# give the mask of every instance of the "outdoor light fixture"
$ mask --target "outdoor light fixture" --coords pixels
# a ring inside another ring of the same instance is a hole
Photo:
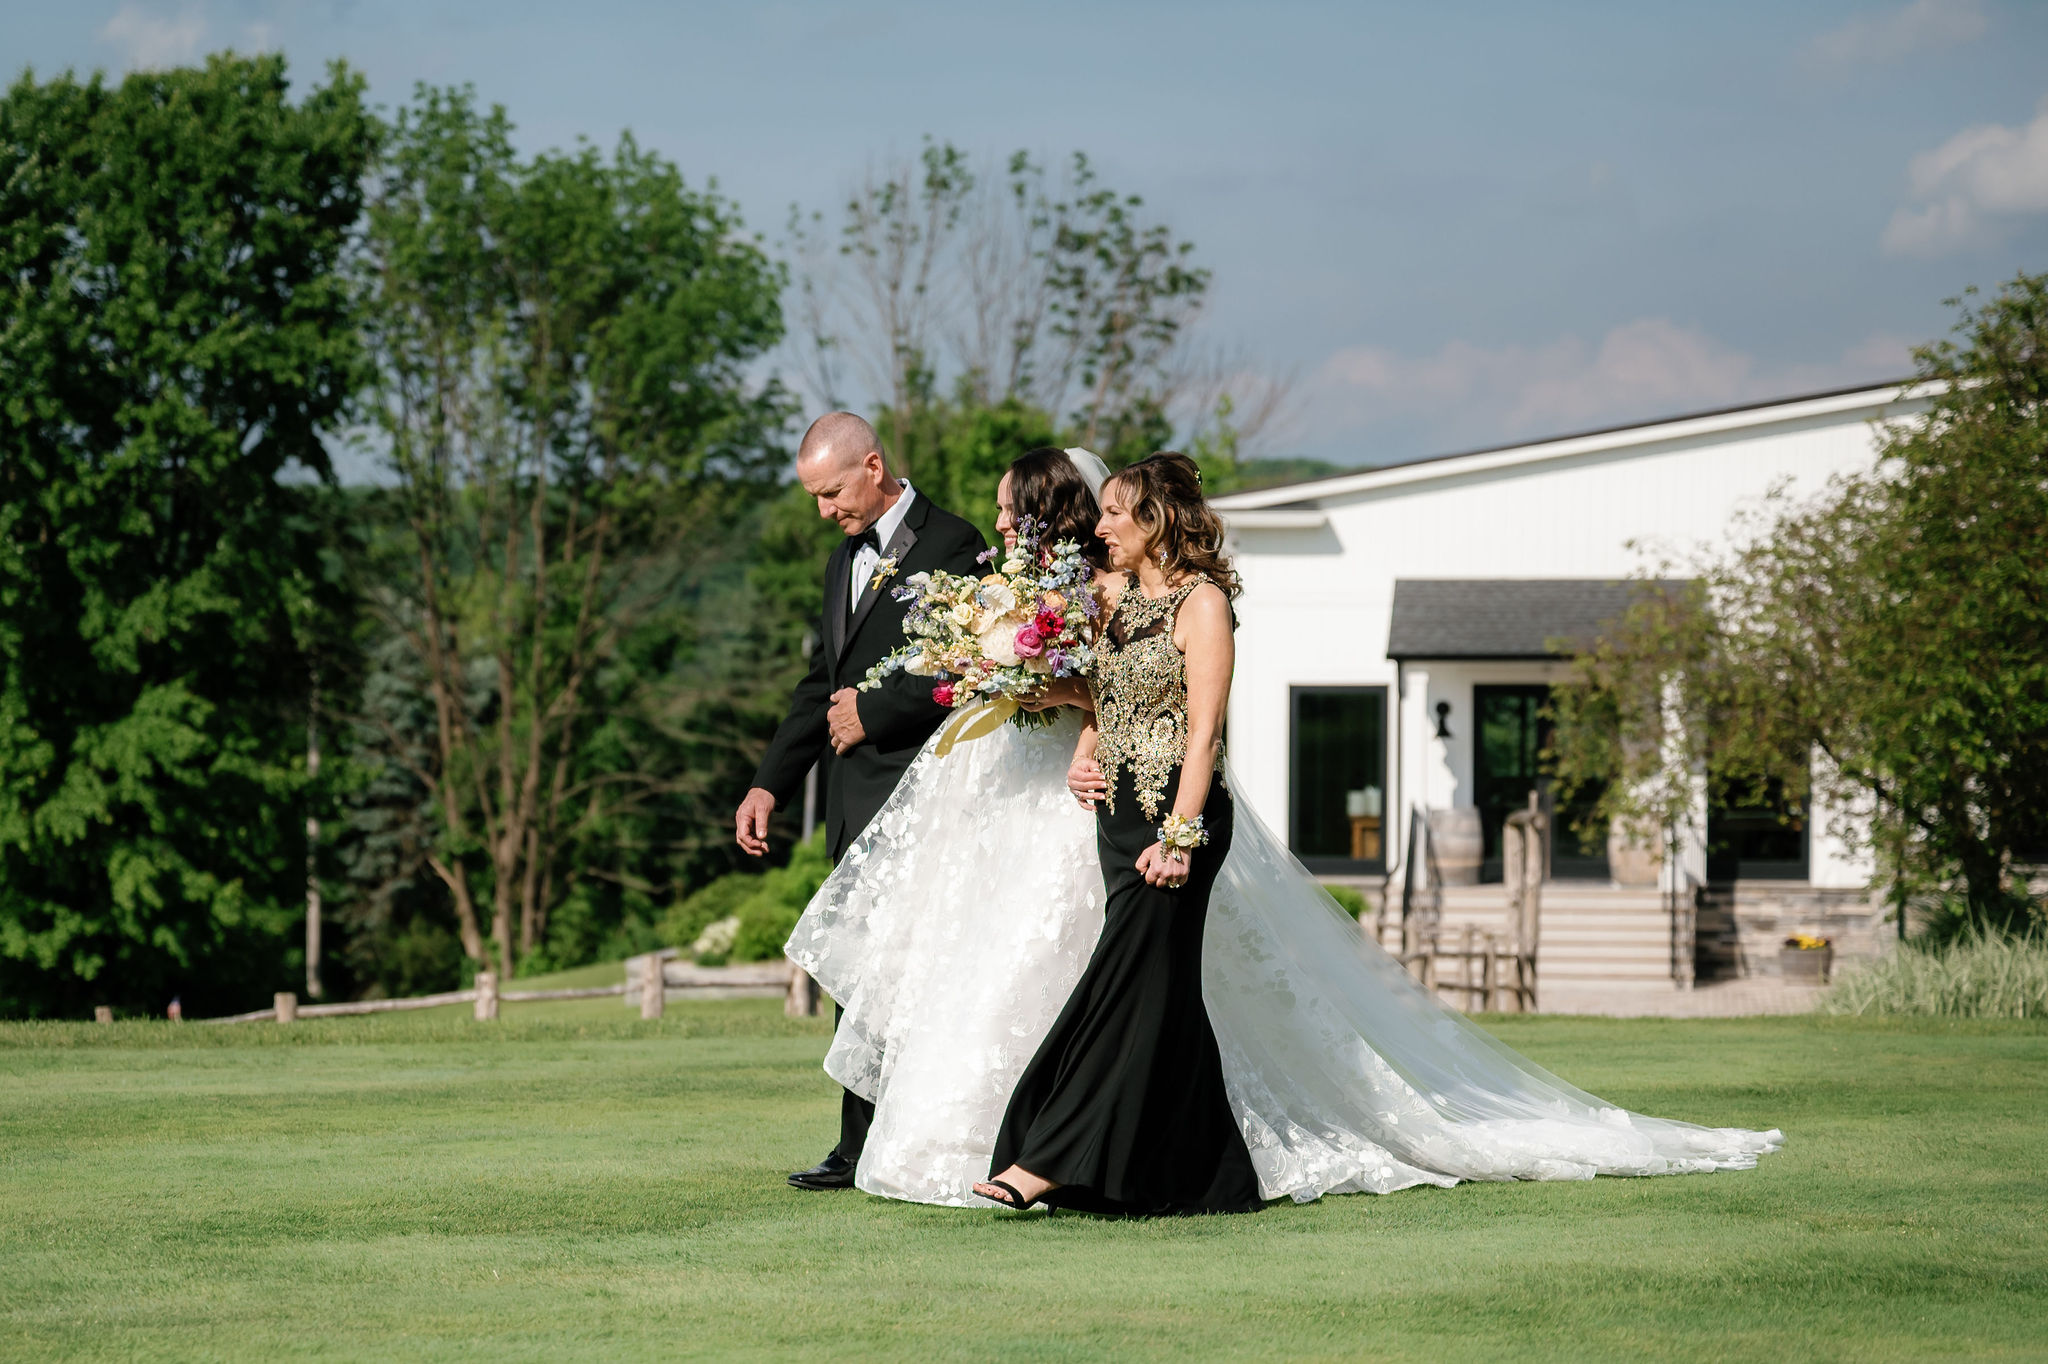
[[[1434,708],[1437,718],[1435,734],[1438,738],[1449,739],[1451,735],[1447,725],[1447,717],[1452,708],[1448,701],[1439,701]]]

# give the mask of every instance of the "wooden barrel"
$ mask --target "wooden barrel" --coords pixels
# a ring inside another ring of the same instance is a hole
[[[1430,810],[1428,817],[1438,865],[1443,883],[1448,886],[1464,886],[1478,884],[1483,844],[1479,811],[1472,806]]]
[[[1634,829],[1618,818],[1611,822],[1606,844],[1610,874],[1615,883],[1622,886],[1652,888],[1659,883],[1664,853],[1657,830],[1653,826]]]

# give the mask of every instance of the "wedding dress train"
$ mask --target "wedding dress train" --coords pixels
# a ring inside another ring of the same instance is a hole
[[[831,1077],[878,1106],[855,1182],[869,1193],[928,1203],[986,1207],[969,1186],[984,1178],[1011,1091],[1080,977],[1102,929],[1104,892],[1093,817],[1066,792],[1065,776],[1080,721],[1075,712],[1030,732],[1009,724],[940,758],[927,746],[884,808],[812,899],[787,949],[845,1009],[825,1063]],[[1780,1132],[1707,1127],[1633,1114],[1576,1089],[1523,1058],[1432,996],[1338,907],[1245,803],[1238,802],[1235,839],[1213,893],[1203,957],[1203,996],[1222,1057],[1225,1085],[1266,1197],[1310,1201],[1326,1193],[1377,1192],[1471,1180],[1578,1179],[1749,1168],[1783,1141]]]

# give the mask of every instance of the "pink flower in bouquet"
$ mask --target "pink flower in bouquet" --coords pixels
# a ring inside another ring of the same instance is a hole
[[[932,697],[937,704],[946,707],[951,707],[954,702],[955,691],[953,683],[943,683],[933,688]]]
[[[1015,651],[1020,657],[1027,658],[1036,657],[1042,654],[1044,649],[1044,636],[1035,622],[1021,627],[1017,632],[1014,642]]]

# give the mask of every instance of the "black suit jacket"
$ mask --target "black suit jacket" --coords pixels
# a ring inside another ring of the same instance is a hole
[[[985,540],[969,522],[936,506],[920,491],[881,555],[897,560],[897,573],[879,589],[865,588],[849,621],[846,606],[854,541],[850,537],[834,549],[826,564],[823,611],[811,664],[752,781],[774,795],[778,810],[800,795],[804,778],[814,763],[823,762],[823,817],[830,854],[835,860],[857,838],[892,793],[905,770],[948,712],[930,698],[934,680],[898,672],[856,701],[867,739],[842,758],[831,748],[826,720],[832,694],[844,687],[857,687],[872,666],[904,643],[903,621],[908,605],[893,600],[892,589],[920,570],[978,575]]]

